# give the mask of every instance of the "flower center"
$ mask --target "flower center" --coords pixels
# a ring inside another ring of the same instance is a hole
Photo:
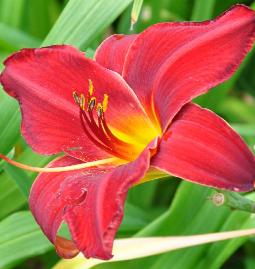
[[[127,160],[132,160],[138,155],[137,149],[134,145],[124,141],[120,139],[115,135],[113,133],[106,122],[105,113],[107,109],[109,96],[105,93],[102,102],[97,102],[96,98],[97,97],[93,96],[94,88],[93,84],[91,80],[89,80],[89,87],[88,92],[86,98],[83,93],[78,94],[75,90],[73,93],[73,97],[75,102],[79,107],[80,119],[82,128],[90,140],[96,145],[100,148],[113,155],[119,158]]]

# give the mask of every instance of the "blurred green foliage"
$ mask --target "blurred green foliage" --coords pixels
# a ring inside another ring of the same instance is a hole
[[[202,20],[211,19],[237,2],[255,6],[252,1],[246,0],[144,0],[139,19],[131,32],[130,27],[132,0],[72,0],[68,1],[54,0],[0,0],[0,63],[12,52],[24,47],[36,47],[60,43],[72,44],[84,50],[88,50],[90,56],[105,37],[113,33],[127,33],[140,32],[150,25],[162,21]],[[212,232],[250,227],[254,227],[255,221],[249,213],[233,211],[227,208],[216,208],[208,199],[212,191],[208,188],[181,181],[174,177],[167,180],[150,182],[134,188],[129,192],[124,220],[117,236],[179,235]],[[35,173],[27,173],[0,162],[0,268],[32,268],[51,268],[59,259],[29,213],[27,200],[29,189],[35,177]],[[216,269],[221,268],[230,269],[248,269],[255,268],[255,239],[242,238],[220,243],[205,245],[138,260],[97,266],[102,269],[112,268],[179,269]],[[253,49],[236,74],[228,81],[196,100],[200,104],[213,110],[231,123],[254,151],[255,140],[255,50]],[[0,90],[0,152],[13,154],[15,148],[15,159],[21,162],[38,166],[44,166],[51,158],[37,155],[27,146],[20,135],[20,113],[17,103]],[[255,200],[255,194],[248,194],[249,198]]]

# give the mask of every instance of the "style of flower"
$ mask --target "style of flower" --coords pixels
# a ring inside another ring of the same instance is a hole
[[[27,142],[36,152],[47,155],[64,152],[64,156],[56,159],[38,176],[32,187],[29,202],[32,213],[45,234],[54,245],[60,256],[67,258],[75,257],[80,251],[87,257],[110,259],[114,237],[123,216],[123,207],[128,189],[134,185],[150,179],[153,173],[170,174],[200,184],[235,191],[249,191],[254,188],[255,176],[255,158],[238,134],[222,119],[212,112],[190,102],[195,97],[202,94],[230,77],[237,68],[254,43],[255,35],[255,12],[245,6],[236,5],[215,20],[202,22],[159,23],[150,27],[139,35],[114,35],[105,40],[96,51],[95,60],[88,59],[76,49],[68,45],[58,45],[36,49],[24,49],[10,56],[5,62],[5,69],[1,75],[1,82],[5,91],[19,101],[22,114],[22,133]],[[68,224],[71,236],[71,241],[56,235],[63,220]]]

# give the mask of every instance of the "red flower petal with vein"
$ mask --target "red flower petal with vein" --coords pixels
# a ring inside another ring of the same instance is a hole
[[[91,80],[95,89],[93,98],[97,98],[98,102],[103,102],[104,95],[110,96],[107,111],[108,122],[111,126],[127,136],[136,137],[137,142],[144,139],[137,125],[147,129],[151,124],[134,93],[120,76],[113,72],[104,68],[93,61],[85,58],[83,54],[77,50],[68,46],[52,46],[52,47],[40,49],[25,49],[20,52],[13,55],[5,61],[6,68],[1,77],[2,84],[7,92],[18,99],[21,104],[21,108],[23,116],[22,127],[22,132],[24,137],[34,150],[42,154],[51,154],[63,151],[68,152],[69,155],[85,160],[91,156],[102,155],[100,150],[89,140],[84,132],[80,121],[79,110],[72,97],[74,91],[88,94],[89,80]],[[126,115],[131,116],[125,120]]]
[[[123,77],[133,89],[150,115],[153,114],[153,108],[163,129],[165,130],[173,118],[183,105],[199,95],[207,91],[230,77],[240,64],[246,54],[253,44],[255,32],[254,12],[247,8],[241,5],[237,5],[213,21],[197,22],[171,23],[163,23],[152,26],[139,35],[129,48],[124,66]]]
[[[138,35],[123,35],[117,34],[111,36],[104,41],[97,49],[95,53],[95,60],[103,66],[114,71],[120,73],[118,74],[122,74],[124,62],[129,48],[134,41]]]
[[[133,185],[147,180],[157,173],[169,173],[199,184],[236,191],[248,191],[254,189],[255,173],[255,158],[238,134],[222,119],[210,111],[189,103],[192,99],[227,79],[232,75],[254,43],[255,35],[255,12],[242,5],[236,5],[215,20],[202,22],[162,23],[150,27],[139,35],[114,35],[105,40],[96,51],[95,61],[88,59],[76,49],[66,45],[35,49],[25,49],[9,57],[5,62],[5,68],[0,77],[4,90],[19,101],[22,113],[22,133],[29,145],[36,151],[42,154],[52,154],[64,151],[65,156],[52,162],[48,168],[28,168],[37,171],[44,171],[37,178],[32,188],[29,201],[32,212],[45,234],[55,246],[59,255],[66,258],[75,257],[80,251],[87,257],[110,259],[113,241],[123,215],[123,206],[128,189]],[[71,240],[56,236],[62,222],[67,222],[71,235]]]
[[[255,176],[255,160],[253,155],[240,137],[226,122],[211,111],[203,109],[196,105],[192,104],[186,104],[174,119],[171,125],[163,136],[158,153],[152,160],[151,165],[170,174],[204,185],[236,191],[248,191],[254,188]]]
[[[117,229],[122,219],[123,213],[123,207],[128,189],[141,178],[143,177],[148,169],[150,161],[150,151],[147,147],[136,160],[127,164],[116,167],[107,167],[84,169],[83,170],[56,174],[50,173],[44,173],[39,175],[32,188],[29,203],[33,214],[47,236],[56,246],[57,252],[60,244],[56,236],[57,232],[62,221],[66,221],[69,227],[72,238],[76,248],[84,253],[88,257],[96,257],[104,259],[111,259],[111,251],[114,238]],[[82,162],[70,157],[64,157],[51,163],[51,167],[72,165]],[[70,256],[70,243],[65,251],[62,246],[61,253],[63,257],[70,258],[79,253],[73,250]]]

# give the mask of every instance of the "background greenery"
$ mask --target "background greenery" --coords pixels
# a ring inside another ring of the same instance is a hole
[[[60,43],[72,44],[87,52],[91,57],[96,48],[105,37],[113,33],[131,33],[130,24],[132,0],[0,0],[0,64],[11,53],[23,47],[36,47]],[[182,181],[176,178],[166,180],[158,180],[135,187],[129,193],[123,222],[118,233],[118,237],[164,235],[183,235],[212,232],[251,227],[255,227],[255,219],[251,214],[238,211],[233,211],[225,207],[215,207],[208,198],[214,190]],[[35,223],[28,209],[27,199],[30,187],[36,175],[25,172],[0,162],[0,268],[51,268],[59,259],[52,247]],[[250,269],[255,268],[255,239],[243,238],[181,250],[165,254],[131,261],[100,265],[95,268],[104,269],[110,268],[181,269],[208,269],[227,268]],[[208,94],[197,99],[198,103],[213,110],[231,123],[234,128],[243,136],[252,149],[255,142],[255,50],[253,50],[235,75],[227,82],[216,88]],[[251,0],[148,0],[143,3],[139,19],[132,32],[139,32],[150,25],[161,21],[206,20],[214,17],[237,2],[255,6]],[[25,143],[20,135],[20,113],[17,103],[0,90],[0,152],[12,157],[21,162],[38,166],[44,166],[51,158],[36,155]],[[255,200],[255,194],[251,193],[249,197]]]

